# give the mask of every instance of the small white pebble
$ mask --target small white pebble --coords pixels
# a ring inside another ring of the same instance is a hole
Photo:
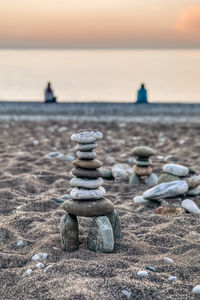
[[[148,276],[148,272],[144,270],[142,270],[138,272],[137,271],[137,275],[140,277],[147,277]]]
[[[121,291],[124,296],[126,296],[127,299],[130,299],[131,297],[131,292],[130,292],[126,290],[123,290]]]
[[[40,262],[41,263],[36,264],[36,267],[40,269],[44,268],[44,264]]]
[[[168,281],[172,282],[177,280],[177,277],[175,276],[170,276],[168,279]]]
[[[27,269],[26,273],[27,275],[31,275],[33,271],[31,270],[33,269]]]
[[[42,258],[42,259],[46,259],[48,256],[48,254],[46,253],[40,253],[40,254]]]
[[[39,146],[39,141],[38,140],[34,140],[33,143],[33,145],[37,146],[38,144]]]
[[[174,262],[171,258],[167,257],[164,257],[163,260],[168,263],[173,264]]]
[[[53,265],[48,265],[45,269],[45,271],[51,268],[52,266]]]
[[[39,254],[35,254],[32,258],[32,260],[34,260],[35,261],[40,259],[40,258]]]
[[[200,295],[200,285],[196,285],[193,289],[192,292],[193,294]]]
[[[22,240],[18,240],[17,245],[19,247],[20,247],[24,246],[24,242]]]

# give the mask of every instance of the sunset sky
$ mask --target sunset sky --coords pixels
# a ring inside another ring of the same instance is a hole
[[[154,48],[200,48],[200,0],[90,0],[0,0],[0,48],[26,48],[30,47],[67,48]]]

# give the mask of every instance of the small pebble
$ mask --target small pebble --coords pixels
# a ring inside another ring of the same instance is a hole
[[[20,247],[24,246],[24,242],[22,240],[18,240],[17,245],[19,247]]]
[[[121,291],[124,296],[126,296],[127,299],[130,299],[131,297],[131,293],[133,293],[126,290],[123,290]]]
[[[69,200],[70,198],[71,197],[67,194],[64,195],[63,196],[62,194],[61,199],[65,200]]]
[[[54,201],[58,203],[63,203],[64,201],[64,199],[58,198],[53,198]]]
[[[200,295],[200,285],[196,285],[193,289],[192,292],[193,294]]]
[[[147,277],[148,276],[148,272],[144,270],[137,272],[137,275],[140,277]]]
[[[47,253],[39,253],[35,254],[32,258],[32,260],[36,261],[37,260],[41,259],[45,259],[49,256],[48,255]]]
[[[155,268],[148,266],[147,265],[146,269],[153,272],[157,272]]]
[[[177,277],[175,276],[170,276],[168,279],[168,281],[173,282],[177,280]]]
[[[37,146],[38,144],[39,146],[39,141],[38,140],[34,140],[33,143],[33,145]]]
[[[44,264],[40,262],[41,263],[36,264],[36,267],[40,269],[44,268]]]
[[[31,270],[33,269],[27,269],[26,273],[27,275],[31,275],[33,271]]]
[[[173,264],[174,262],[171,258],[167,257],[164,257],[163,260],[168,263]]]

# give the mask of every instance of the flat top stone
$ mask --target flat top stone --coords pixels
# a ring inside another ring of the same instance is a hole
[[[144,146],[137,146],[139,147],[135,147],[132,151],[132,153],[134,156],[147,158],[151,156],[155,155],[155,151],[152,148]]]
[[[102,162],[101,162],[98,160],[82,160],[76,159],[78,160],[74,160],[73,163],[74,166],[80,167],[88,169],[96,169],[101,167],[102,166]]]
[[[101,132],[93,130],[87,129],[89,130],[84,130],[74,134],[71,136],[71,140],[77,142],[81,144],[86,144],[95,142],[95,141],[103,138],[103,134]]]
[[[181,165],[175,164],[167,164],[163,166],[163,171],[170,174],[177,176],[181,176],[183,177],[188,175],[189,174],[189,170],[188,168]]]

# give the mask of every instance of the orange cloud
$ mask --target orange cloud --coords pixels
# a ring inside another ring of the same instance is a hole
[[[187,9],[181,11],[178,21],[176,25],[176,28],[179,32],[187,34],[188,33],[193,35],[194,34],[200,34],[200,7],[196,7]]]

